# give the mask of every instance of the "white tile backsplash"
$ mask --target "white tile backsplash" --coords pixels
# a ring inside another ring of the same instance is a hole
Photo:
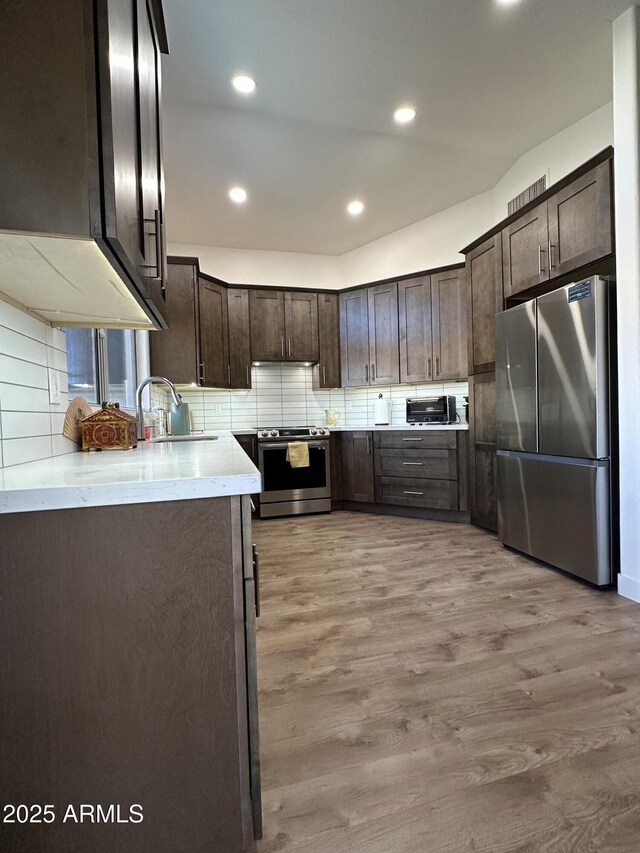
[[[68,403],[68,383],[65,336],[63,330],[51,328],[8,303],[0,301],[0,468],[71,452],[77,446],[62,436],[62,427]],[[48,371],[51,367],[59,373],[62,400],[60,404],[50,404],[49,399],[49,386]]]
[[[458,413],[464,418],[464,398],[468,393],[468,382],[441,383],[321,390],[314,390],[312,386],[312,369],[299,365],[277,364],[264,364],[252,369],[252,389],[248,391],[230,391],[194,388],[190,386],[179,388],[184,400],[189,403],[195,430],[231,429],[236,430],[273,426],[322,425],[326,423],[325,409],[333,409],[340,414],[339,424],[356,427],[373,425],[375,401],[380,393],[392,401],[392,424],[406,424],[406,397],[451,395],[456,395]]]

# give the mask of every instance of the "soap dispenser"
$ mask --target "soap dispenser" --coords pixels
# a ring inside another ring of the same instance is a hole
[[[179,405],[173,401],[170,414],[171,435],[190,435],[191,429],[189,405],[183,402],[181,396]]]

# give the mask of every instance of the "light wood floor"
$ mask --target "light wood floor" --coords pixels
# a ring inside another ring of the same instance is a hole
[[[265,834],[259,853],[432,853],[568,851],[579,853],[640,852],[640,607],[610,592],[599,592],[503,548],[493,536],[468,526],[340,512],[331,515],[256,522],[255,539],[261,554],[262,611],[258,635]]]

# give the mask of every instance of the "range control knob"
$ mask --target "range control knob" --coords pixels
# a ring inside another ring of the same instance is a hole
[[[263,437],[267,437],[268,435],[268,431],[266,430],[261,430],[260,432],[260,436]]]
[[[319,428],[318,431],[318,435],[320,435],[322,436],[327,434],[327,430],[324,428]]]
[[[313,436],[317,435],[319,431],[314,428],[313,427],[310,431],[310,434]]]
[[[274,429],[272,431],[271,429],[270,435],[273,437],[277,437],[278,435],[278,431]]]

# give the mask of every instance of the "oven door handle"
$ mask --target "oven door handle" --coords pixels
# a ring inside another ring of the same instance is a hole
[[[289,443],[293,443],[297,440],[292,439],[292,442],[260,442],[259,447],[263,449],[286,449]],[[329,440],[319,441],[306,441],[307,445],[312,448],[326,449],[329,445]]]

